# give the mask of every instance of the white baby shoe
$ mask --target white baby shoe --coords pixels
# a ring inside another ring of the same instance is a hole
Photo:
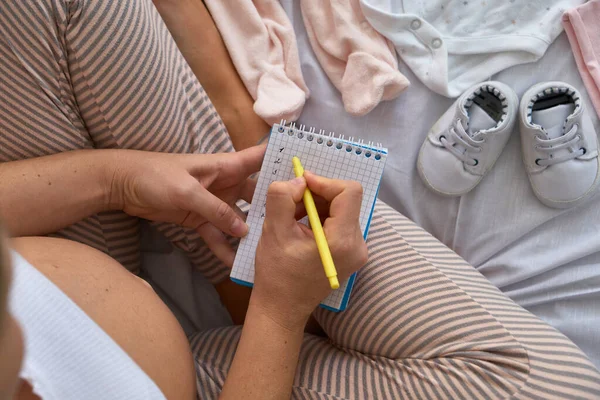
[[[593,194],[598,183],[599,177],[598,140],[594,127],[577,90],[570,85],[560,82],[547,82],[534,85],[523,96],[520,107],[520,125],[523,159],[533,190],[540,201],[549,207],[566,208],[579,204]]]
[[[431,129],[420,151],[417,164],[419,174],[426,185],[435,192],[448,196],[460,196],[472,190],[494,165],[506,144],[517,120],[518,98],[511,88],[499,82],[491,81],[476,85],[466,91],[436,123]]]

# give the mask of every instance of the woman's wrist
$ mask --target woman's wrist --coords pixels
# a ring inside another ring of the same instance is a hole
[[[286,313],[281,314],[282,308],[275,312],[271,306],[281,301],[263,303],[261,296],[255,296],[255,292],[260,294],[260,290],[253,292],[250,304],[237,349],[222,392],[219,398],[226,399],[237,399],[241,398],[256,399],[277,399],[290,398],[300,351],[304,335],[304,325],[300,322],[286,317],[282,318]],[[289,317],[293,312],[287,312]]]
[[[304,332],[304,329],[312,313],[305,310],[297,304],[293,304],[289,303],[283,299],[271,299],[266,296],[259,290],[254,289],[251,296],[246,319],[251,318],[257,315],[261,318],[266,318],[278,325],[282,328],[292,333]]]
[[[124,206],[123,185],[123,170],[127,168],[126,165],[128,158],[127,156],[128,150],[102,150],[98,151],[94,151],[95,160],[100,176],[100,180],[103,192],[103,211],[123,210]]]
[[[235,148],[237,151],[254,146],[271,130],[271,127],[253,111],[253,102],[251,98],[241,98],[234,101],[222,101],[211,97],[211,100],[227,129]]]

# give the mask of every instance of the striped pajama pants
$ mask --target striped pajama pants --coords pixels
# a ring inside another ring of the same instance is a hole
[[[564,336],[511,301],[464,260],[399,213],[380,202],[376,206],[368,241],[370,256],[368,264],[359,272],[348,310],[338,314],[319,309],[314,314],[328,337],[306,335],[294,383],[293,399],[600,399],[600,373],[581,351]],[[151,151],[208,153],[233,150],[223,123],[173,41],[150,0],[3,0],[0,4],[0,161],[6,162],[84,148],[125,148]],[[139,265],[139,221],[118,211],[95,215],[56,234],[103,250],[135,272]],[[225,327],[193,335],[191,342],[196,361],[199,398],[216,398],[225,380],[242,328]],[[168,224],[156,225],[175,244],[187,251],[195,265],[214,283],[228,274],[193,233]]]

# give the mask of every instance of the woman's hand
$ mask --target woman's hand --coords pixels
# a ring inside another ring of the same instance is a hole
[[[295,326],[304,324],[314,309],[331,291],[328,280],[325,275],[312,231],[304,224],[297,222],[296,217],[297,206],[302,202],[302,196],[307,184],[314,195],[319,196],[329,203],[329,214],[324,221],[323,227],[336,267],[340,282],[344,281],[367,262],[367,249],[359,223],[359,217],[362,198],[362,187],[358,182],[352,181],[332,180],[306,172],[304,177],[285,182],[275,182],[270,185],[267,198],[266,213],[262,235],[257,248],[256,261],[255,284],[252,295],[254,304],[259,305],[281,324]]]
[[[110,198],[111,208],[121,209],[128,214],[155,221],[175,223],[196,230],[219,259],[231,267],[235,255],[223,233],[238,237],[244,236],[248,229],[239,210],[234,203],[241,198],[250,202],[254,192],[256,182],[248,177],[260,169],[265,150],[265,146],[258,146],[240,152],[232,153],[194,155],[190,154],[170,154],[135,151],[117,152],[110,187]]]

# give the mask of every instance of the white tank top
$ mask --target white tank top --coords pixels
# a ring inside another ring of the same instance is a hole
[[[12,251],[13,269],[13,280],[9,297],[9,308],[14,317],[18,320],[24,333],[25,345],[25,355],[20,375],[24,379],[29,382],[36,394],[45,400],[81,400],[112,399],[116,400],[145,399],[166,399],[159,388],[116,343],[69,298],[44,276],[19,255]]]

